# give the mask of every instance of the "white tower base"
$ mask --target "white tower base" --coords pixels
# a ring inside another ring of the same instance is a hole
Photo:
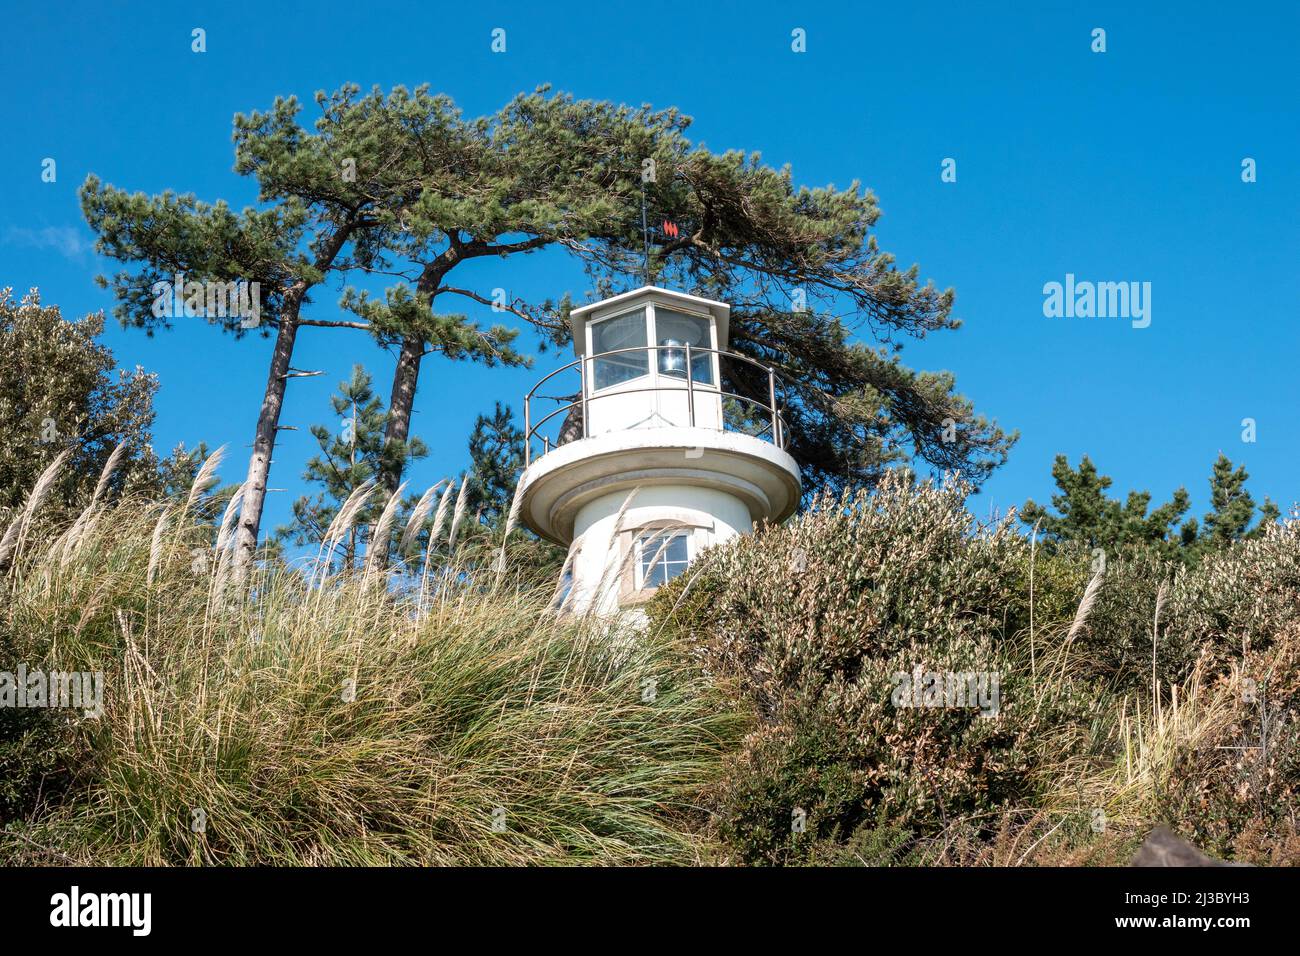
[[[634,605],[651,597],[655,588],[646,586],[642,559],[647,550],[650,560],[664,546],[664,538],[676,532],[686,535],[687,561],[692,561],[706,548],[754,530],[748,508],[741,499],[724,491],[687,485],[667,484],[637,489],[634,493],[617,492],[606,494],[583,506],[576,515],[572,570],[572,595],[568,605],[579,612],[589,609],[605,614]],[[633,499],[623,511],[630,494]]]
[[[561,446],[532,464],[525,475],[523,515],[529,526],[555,541],[569,544],[571,581],[566,609],[607,613],[637,605],[652,595],[655,586],[644,578],[645,565],[670,555],[658,552],[667,536],[684,535],[688,562],[706,548],[751,532],[759,519],[780,520],[793,512],[800,496],[799,470],[790,455],[768,442],[747,435],[692,428],[654,428],[610,433]]]

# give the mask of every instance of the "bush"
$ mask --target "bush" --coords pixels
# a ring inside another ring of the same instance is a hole
[[[1300,519],[1267,526],[1261,536],[1238,543],[1226,550],[1207,555],[1196,569],[1182,577],[1171,602],[1169,623],[1222,662],[1256,650],[1267,650],[1280,635],[1300,624]]]
[[[1294,814],[1300,799],[1300,627],[1292,627],[1270,642],[1268,650],[1251,652],[1234,674],[1238,679],[1222,681],[1221,695],[1229,711],[1200,746],[1180,751],[1158,796],[1161,816],[1179,826],[1186,836],[1214,853],[1264,865],[1300,865],[1300,838]]]
[[[957,817],[974,817],[1033,801],[1039,793],[1038,753],[1067,715],[1080,710],[1083,699],[1069,682],[1034,684],[1021,635],[1028,623],[1027,544],[1006,522],[978,529],[962,503],[969,490],[958,484],[912,487],[893,474],[873,494],[821,499],[799,521],[737,540],[704,556],[688,580],[655,600],[654,615],[697,638],[708,667],[762,721],[715,795],[718,833],[748,863],[804,861],[818,840],[844,839],[875,818],[918,834],[935,832]],[[998,683],[998,718],[988,720],[972,707],[900,707],[895,695],[916,672],[987,674]],[[791,818],[800,809],[807,815],[803,833],[791,829]]]
[[[1137,547],[1110,556],[1089,600],[1083,598],[1095,575],[1091,552],[1034,549],[1004,522],[979,527],[965,508],[962,485],[912,485],[893,474],[873,494],[819,499],[812,510],[784,527],[770,527],[711,551],[649,606],[655,625],[693,642],[720,687],[758,722],[711,796],[715,832],[737,861],[756,863],[1000,863],[1060,861],[1121,863],[1152,822],[1167,822],[1220,854],[1255,858],[1263,846],[1297,846],[1291,814],[1300,777],[1295,691],[1300,665],[1283,635],[1300,620],[1300,526],[1290,523],[1184,571]],[[920,671],[993,673],[1000,678],[999,716],[986,720],[972,707],[908,707],[892,699],[900,677]],[[1273,721],[1268,758],[1218,748],[1238,739],[1259,711],[1238,701],[1248,673],[1268,674]]]
[[[624,625],[548,613],[549,587],[438,557],[422,579],[345,574],[318,580],[273,561],[235,588],[226,553],[180,505],[129,501],[23,541],[1,582],[0,665],[105,672],[105,714],[87,721],[56,711],[0,711],[0,860],[89,864],[802,863],[837,865],[1122,864],[1151,824],[1164,821],[1213,853],[1259,863],[1300,863],[1294,807],[1300,794],[1300,525],[1293,521],[1181,571],[1140,550],[1111,555],[1098,579],[1089,553],[1035,549],[1005,521],[980,526],[965,508],[963,485],[912,485],[895,473],[870,494],[820,498],[805,516],[709,551],[649,604],[650,623],[632,640]],[[942,700],[969,685],[928,682],[929,674],[982,674],[984,697]]]
[[[57,801],[70,783],[78,755],[74,734],[66,716],[56,711],[0,707],[0,829],[30,813],[43,803]],[[0,671],[16,674],[20,664],[27,664],[34,669],[41,665],[18,656],[17,643],[0,622]]]

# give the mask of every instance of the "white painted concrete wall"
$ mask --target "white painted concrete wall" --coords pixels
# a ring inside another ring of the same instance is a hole
[[[620,521],[618,515],[628,492],[615,492],[595,499],[581,508],[575,521],[572,565],[573,587],[567,606],[579,613],[594,608],[603,615],[618,610],[625,569],[632,558],[626,556],[619,531],[631,531],[662,519],[696,526],[692,541],[692,563],[703,547],[721,543],[738,535],[753,532],[753,523],[748,507],[738,498],[723,491],[682,484],[641,487]]]

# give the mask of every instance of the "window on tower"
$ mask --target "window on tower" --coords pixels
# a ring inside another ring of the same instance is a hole
[[[689,542],[692,533],[688,530],[665,531],[644,534],[637,538],[637,588],[641,590],[656,588],[666,583],[684,571],[689,561]]]

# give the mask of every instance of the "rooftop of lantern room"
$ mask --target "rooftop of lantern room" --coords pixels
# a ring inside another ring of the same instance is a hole
[[[584,329],[589,322],[629,311],[649,303],[657,303],[695,313],[711,316],[715,323],[719,347],[725,349],[728,340],[730,305],[723,302],[660,287],[649,285],[570,310],[570,323],[576,355],[585,355],[587,339]]]

